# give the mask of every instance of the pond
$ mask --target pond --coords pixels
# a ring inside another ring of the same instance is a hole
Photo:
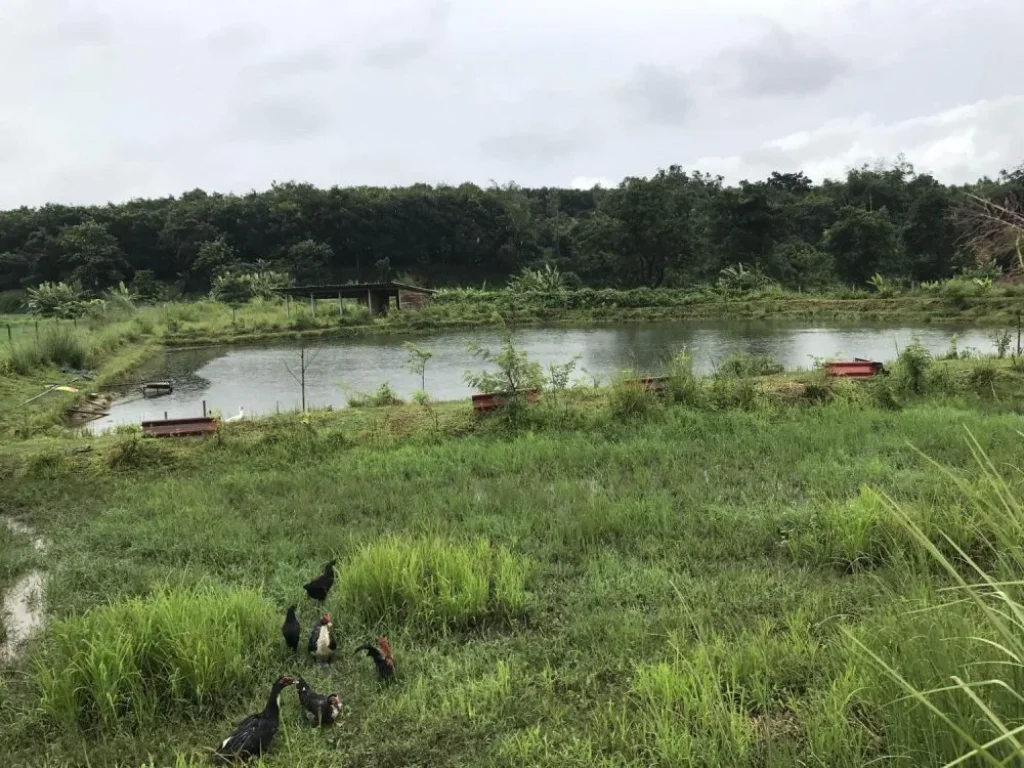
[[[584,328],[529,328],[516,332],[516,344],[543,365],[564,363],[579,354],[575,378],[607,382],[611,375],[628,367],[653,373],[669,355],[684,348],[692,353],[697,373],[712,373],[718,363],[737,352],[772,356],[789,370],[812,367],[815,358],[866,358],[889,361],[916,337],[934,353],[944,353],[956,333],[959,349],[993,350],[992,330],[959,327],[776,323],[763,321],[695,321],[651,324],[629,324]],[[246,417],[295,410],[300,408],[300,348],[298,342],[279,342],[260,346],[230,346],[166,352],[146,365],[137,379],[171,379],[175,386],[172,394],[144,399],[136,388],[112,406],[109,415],[87,425],[90,431],[102,432],[120,424],[137,424],[142,420],[199,416],[204,403],[227,418],[244,409]],[[502,343],[502,332],[491,329],[441,332],[413,337],[385,336],[307,342],[306,398],[308,407],[345,407],[351,394],[375,391],[384,381],[404,400],[420,387],[419,377],[407,370],[406,340],[433,353],[426,370],[426,391],[437,401],[465,398],[473,392],[463,379],[467,370],[479,371],[487,366],[468,349],[472,343],[496,350]]]

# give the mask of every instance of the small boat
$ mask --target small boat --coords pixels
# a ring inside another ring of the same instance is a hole
[[[143,383],[141,387],[143,396],[157,396],[169,394],[173,392],[173,384],[169,381],[149,381]]]

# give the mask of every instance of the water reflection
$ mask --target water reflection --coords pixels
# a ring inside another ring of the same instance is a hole
[[[527,328],[516,333],[516,342],[545,367],[580,355],[577,371],[580,378],[596,377],[606,381],[613,373],[631,366],[643,371],[655,371],[664,359],[684,347],[692,352],[698,373],[710,373],[727,356],[740,352],[773,356],[788,369],[809,368],[817,357],[893,359],[915,336],[936,354],[946,350],[955,331],[960,348],[992,349],[990,331],[949,327],[806,325],[765,322],[711,322],[703,321],[579,328]],[[227,417],[243,406],[247,414],[256,415],[299,409],[301,389],[289,371],[299,374],[299,343],[283,342],[270,345],[169,351],[147,365],[137,378],[173,379],[176,388],[172,395],[148,399],[133,391],[111,408],[110,415],[89,425],[92,431],[103,431],[115,425],[162,417],[176,418],[200,415],[203,401]],[[308,342],[307,403],[311,406],[345,407],[349,394],[374,390],[386,380],[403,399],[419,388],[419,378],[406,369],[407,354],[402,344],[408,340],[433,352],[427,368],[427,391],[438,400],[465,398],[472,392],[464,382],[464,373],[485,367],[468,349],[471,342],[495,348],[503,342],[499,330],[472,330],[406,338],[395,336]]]

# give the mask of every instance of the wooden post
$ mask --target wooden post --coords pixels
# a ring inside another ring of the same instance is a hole
[[[168,413],[166,410],[164,413],[164,420],[165,422],[168,418]]]
[[[73,317],[73,323],[75,328],[77,329],[77,317]]]
[[[340,290],[338,294],[339,304],[339,317],[343,316],[343,304],[342,293]]]
[[[310,293],[310,301],[311,311],[313,319],[317,318],[316,317],[316,301],[314,295]]]
[[[13,347],[13,340],[12,329],[10,324],[8,324],[7,327],[7,335],[8,333],[9,345],[10,343]]]
[[[286,313],[286,317],[290,319],[290,295],[286,293],[285,297]]]
[[[38,321],[35,321],[35,334],[37,342],[38,342],[39,338],[39,325]]]
[[[204,420],[207,416],[207,407],[205,399],[202,402],[202,413]]]
[[[301,396],[302,412],[306,413],[306,370],[305,349],[304,345],[300,350],[301,383]]]

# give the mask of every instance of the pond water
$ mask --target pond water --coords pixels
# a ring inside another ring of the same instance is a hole
[[[669,355],[684,348],[692,353],[697,373],[708,374],[727,356],[738,352],[772,356],[790,370],[811,367],[815,357],[863,358],[890,361],[916,337],[934,353],[945,352],[956,333],[959,349],[993,350],[992,331],[960,327],[773,323],[762,321],[696,321],[583,328],[531,328],[517,331],[516,344],[543,365],[563,363],[579,354],[575,378],[608,380],[615,372],[630,367],[653,373]],[[244,408],[246,417],[300,409],[301,393],[295,377],[300,374],[300,350],[298,342],[279,342],[268,345],[219,347],[166,352],[146,365],[137,379],[171,379],[175,386],[172,395],[144,398],[136,390],[112,406],[109,415],[87,425],[91,432],[103,432],[119,424],[136,424],[146,419],[181,418],[201,415],[203,404],[229,418]],[[426,371],[426,391],[437,401],[468,397],[473,391],[464,381],[465,372],[488,367],[468,349],[474,343],[496,350],[503,341],[498,330],[467,330],[409,337],[389,336],[307,342],[306,397],[308,407],[346,407],[349,395],[376,390],[385,380],[402,399],[420,388],[419,377],[407,371],[404,342],[409,341],[432,352]]]

